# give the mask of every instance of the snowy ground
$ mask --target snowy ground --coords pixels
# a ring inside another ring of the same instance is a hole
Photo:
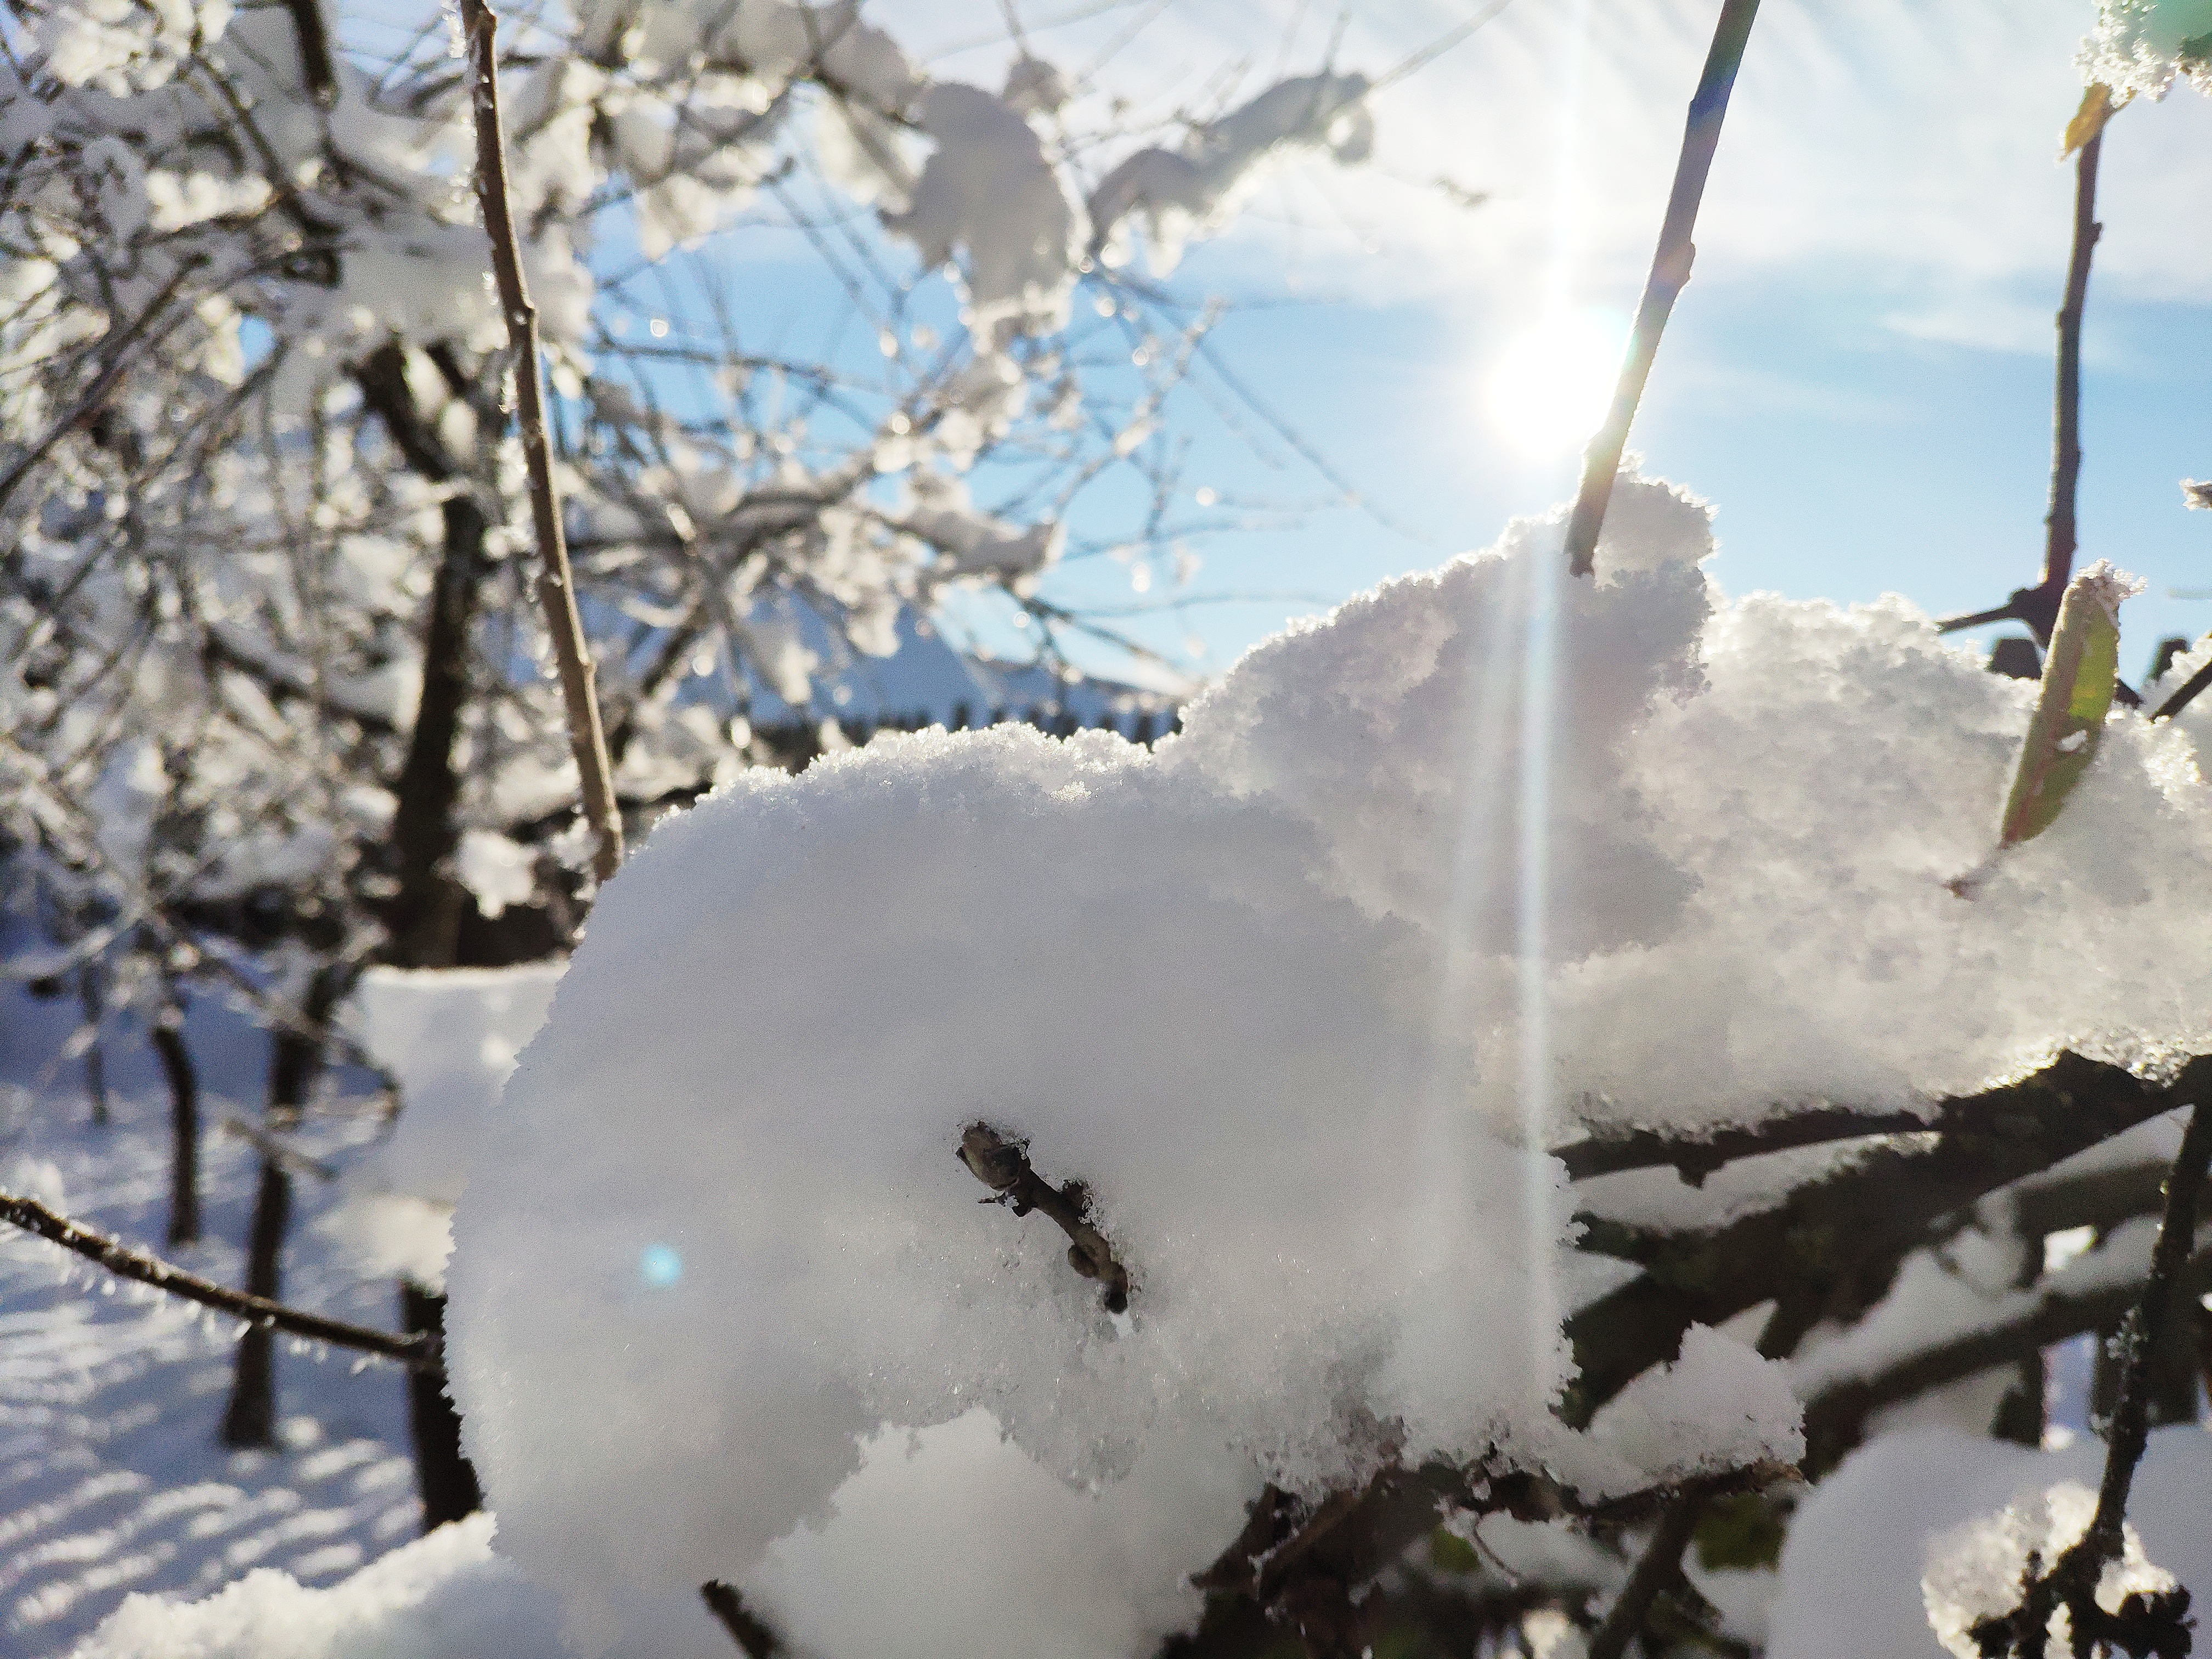
[[[0,1239],[0,1656],[59,1655],[135,1589],[201,1595],[257,1565],[277,1566],[309,1585],[335,1582],[419,1530],[400,1371],[380,1365],[356,1370],[353,1357],[278,1346],[283,1451],[232,1453],[216,1438],[230,1378],[233,1322],[112,1279],[42,1241],[11,1232]],[[230,1114],[258,1120],[266,1042],[218,1009],[197,1010],[187,1030],[203,1071],[204,1242],[190,1249],[163,1251],[167,1183],[167,1100],[138,1030],[110,1037],[112,1125],[91,1128],[78,1066],[53,1062],[72,1025],[74,1005],[36,1002],[11,985],[0,994],[0,1184],[40,1185],[58,1174],[69,1213],[222,1282],[238,1284],[258,1166],[253,1149],[219,1127]],[[395,1319],[392,1285],[359,1280],[313,1225],[333,1194],[307,1176],[295,1182],[295,1221],[286,1259],[286,1300],[386,1327]],[[365,1098],[349,1110],[342,1090],[296,1139],[327,1158],[373,1138],[380,1126]]]

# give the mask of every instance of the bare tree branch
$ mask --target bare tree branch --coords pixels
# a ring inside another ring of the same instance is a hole
[[[399,1362],[417,1371],[441,1371],[442,1354],[424,1339],[404,1337],[315,1314],[228,1289],[133,1249],[55,1213],[36,1200],[0,1193],[0,1220],[44,1237],[121,1277],[154,1287],[228,1315],[296,1336]]]
[[[1668,205],[1607,420],[1585,452],[1583,471],[1565,543],[1572,574],[1589,575],[1594,568],[1595,551],[1629,433],[1672,309],[1692,273],[1695,222],[1735,82],[1759,0],[1725,0],[1698,85],[1692,96]]]
[[[528,295],[510,199],[498,93],[495,15],[488,0],[462,0],[464,21],[473,58],[472,81],[477,146],[476,184],[491,246],[493,268],[514,357],[517,420],[528,470],[533,521],[541,555],[537,592],[555,649],[567,710],[571,744],[579,766],[583,811],[595,836],[594,871],[601,883],[611,879],[623,857],[623,832],[593,684],[594,672],[575,598],[559,499],[552,474],[536,310]]]

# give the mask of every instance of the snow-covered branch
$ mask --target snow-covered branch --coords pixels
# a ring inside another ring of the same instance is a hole
[[[300,1310],[229,1289],[130,1248],[59,1216],[37,1200],[0,1193],[0,1220],[41,1237],[117,1275],[238,1318],[294,1336],[398,1362],[415,1370],[439,1371],[444,1358],[434,1345],[420,1336],[400,1336]]]

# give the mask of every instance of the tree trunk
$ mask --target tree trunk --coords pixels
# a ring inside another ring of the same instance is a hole
[[[408,967],[446,967],[455,961],[465,895],[444,869],[459,841],[453,817],[461,784],[453,755],[469,692],[469,651],[485,563],[486,520],[475,500],[464,487],[441,505],[445,539],[424,623],[422,692],[400,777],[391,832],[391,852],[397,889],[385,907],[388,961]],[[365,362],[356,376],[366,399],[412,468],[429,483],[443,484],[461,481],[461,470],[422,414],[406,380],[404,356],[395,347],[385,347]]]
[[[249,1326],[238,1341],[232,1389],[219,1434],[223,1444],[235,1448],[264,1448],[275,1445],[276,1404],[273,1331],[258,1324]],[[281,1251],[291,1206],[290,1177],[276,1158],[264,1155],[250,1232],[245,1290],[250,1294],[274,1300],[282,1299]]]
[[[422,1506],[424,1532],[469,1515],[482,1508],[482,1495],[475,1472],[460,1448],[460,1422],[441,1376],[414,1370],[409,1376],[410,1424],[416,1450],[417,1484]],[[446,1297],[403,1279],[399,1291],[403,1328],[410,1333],[428,1333],[443,1340]]]
[[[171,1095],[173,1144],[171,1200],[167,1239],[172,1248],[198,1242],[201,1231],[198,1173],[199,1133],[196,1071],[183,1033],[184,1007],[173,992],[154,1024],[152,1036]]]
[[[340,970],[327,963],[312,975],[301,1013],[303,1029],[277,1030],[272,1041],[265,1121],[270,1130],[280,1133],[296,1126],[323,1060],[325,1030],[341,988]],[[276,1416],[273,1330],[251,1325],[239,1340],[232,1389],[221,1431],[223,1443],[240,1448],[273,1446]],[[245,1289],[249,1294],[281,1301],[283,1248],[290,1215],[292,1192],[290,1176],[279,1160],[264,1153],[249,1234]]]
[[[100,963],[95,960],[86,962],[79,969],[78,984],[82,1016],[90,1034],[84,1056],[85,1083],[91,1109],[92,1123],[103,1127],[110,1121],[100,1031],[105,1004]]]

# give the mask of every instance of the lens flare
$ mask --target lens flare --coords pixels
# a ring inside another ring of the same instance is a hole
[[[1535,458],[1569,453],[1589,440],[1603,422],[1619,370],[1626,331],[1618,318],[1601,312],[1563,309],[1549,312],[1508,343],[1491,370],[1486,390],[1490,416],[1514,447]]]
[[[671,1287],[680,1280],[683,1272],[683,1263],[680,1253],[672,1246],[663,1243],[655,1243],[646,1248],[641,1255],[640,1276],[647,1286],[657,1289]]]

